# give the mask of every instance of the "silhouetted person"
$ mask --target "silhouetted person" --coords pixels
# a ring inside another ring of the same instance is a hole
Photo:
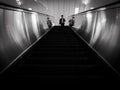
[[[74,26],[75,21],[74,20],[74,16],[71,17],[73,18],[69,20],[69,26],[72,27]]]
[[[61,17],[59,21],[59,24],[62,26],[64,26],[65,22],[65,17],[64,19],[62,14]]]
[[[50,29],[52,27],[52,23],[50,19],[49,18],[48,16],[47,19],[47,24]]]

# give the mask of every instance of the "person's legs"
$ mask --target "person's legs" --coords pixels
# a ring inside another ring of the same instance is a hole
[[[64,23],[62,23],[62,26],[64,26]]]

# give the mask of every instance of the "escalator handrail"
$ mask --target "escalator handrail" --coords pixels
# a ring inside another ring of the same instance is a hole
[[[41,15],[53,17],[53,16],[42,13],[32,10],[27,9],[20,7],[14,6],[4,3],[0,2],[0,9],[2,9],[14,11],[22,12],[35,13],[41,14]]]
[[[83,14],[88,12],[92,12],[92,11],[101,11],[101,10],[108,10],[108,9],[120,8],[120,6],[112,7],[110,8],[110,6],[117,5],[117,4],[120,4],[120,1],[117,1],[109,4],[106,4],[106,5],[100,6],[101,7],[93,8],[93,9],[89,9],[89,10],[84,11],[77,14],[74,14],[70,16],[76,16],[77,15]],[[106,7],[107,7],[107,8]],[[108,8],[109,7],[109,8]],[[104,9],[105,8],[105,9]]]

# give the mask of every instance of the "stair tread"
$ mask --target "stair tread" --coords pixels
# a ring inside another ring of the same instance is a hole
[[[16,77],[27,78],[63,78],[68,78],[87,79],[99,79],[103,78],[112,77],[114,78],[113,72],[110,72],[113,70],[108,70],[111,68],[109,68],[102,63],[99,57],[93,53],[87,45],[68,27],[55,27],[45,35],[30,52],[25,58],[26,58],[24,62],[20,65],[19,65],[17,69],[15,69],[14,74],[11,75],[16,75]]]

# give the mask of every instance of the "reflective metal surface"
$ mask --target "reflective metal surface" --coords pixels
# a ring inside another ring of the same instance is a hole
[[[106,7],[91,11],[75,15],[75,23],[74,30],[87,41],[87,43],[97,51],[102,57],[120,72],[120,55],[119,57],[120,51],[120,19],[120,4],[115,4],[117,5],[111,5],[113,6]]]
[[[0,71],[1,71],[13,61],[30,46],[37,40],[42,36],[49,30],[47,24],[47,15],[40,14],[30,11],[32,12],[27,12],[23,10],[19,11],[0,9]],[[54,23],[53,19],[54,17],[49,16],[52,22],[53,23]]]

